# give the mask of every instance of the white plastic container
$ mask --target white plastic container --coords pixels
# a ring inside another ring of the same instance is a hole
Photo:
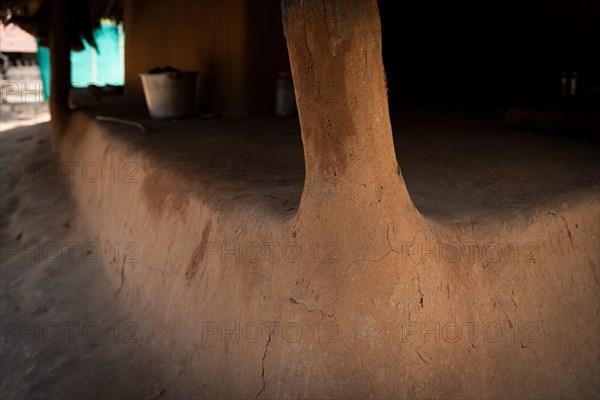
[[[146,101],[149,111],[151,117],[159,119],[170,118],[176,118],[189,116],[194,113],[197,72],[163,72],[161,73],[148,73],[140,74],[144,91]]]

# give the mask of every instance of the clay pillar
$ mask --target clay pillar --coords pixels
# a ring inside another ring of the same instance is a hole
[[[328,202],[334,210],[341,203],[344,207],[381,202],[382,192],[390,194],[398,204],[412,205],[399,172],[394,149],[388,107],[386,82],[381,53],[382,46],[379,14],[376,0],[282,0],[283,23],[295,88],[305,156],[306,178],[300,211],[312,205],[321,209],[327,208]]]
[[[50,39],[51,71],[51,92],[50,105],[52,133],[52,145],[55,150],[68,120],[69,111],[69,99],[71,68],[70,59],[70,47],[68,23],[68,12],[69,0],[52,0]]]

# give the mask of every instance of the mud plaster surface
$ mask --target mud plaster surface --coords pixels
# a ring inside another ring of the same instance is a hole
[[[1,135],[0,158],[3,168],[0,213],[2,222],[0,233],[3,249],[0,271],[0,319],[2,327],[0,350],[0,397],[15,399],[45,398],[54,399],[150,399],[160,395],[169,378],[177,381],[178,367],[169,361],[168,354],[153,340],[151,331],[143,331],[134,314],[115,294],[118,289],[107,275],[105,260],[114,254],[108,249],[98,257],[94,252],[98,248],[76,219],[77,207],[69,193],[69,186],[55,179],[52,170],[60,161],[51,155],[48,123],[14,129]],[[34,173],[12,175],[8,169],[13,166],[26,167]],[[38,176],[48,172],[48,179]],[[13,255],[14,245],[19,250]]]
[[[303,159],[298,123],[284,119],[159,122],[137,118],[149,128],[148,134],[114,124],[94,122],[82,114],[75,115],[62,151],[64,161],[95,162],[108,172],[111,165],[133,163],[135,173],[131,182],[108,174],[97,183],[78,178],[71,187],[77,210],[63,191],[52,204],[45,195],[37,210],[63,203],[63,212],[44,213],[32,223],[22,211],[23,185],[10,186],[13,201],[2,195],[3,213],[11,221],[1,235],[15,239],[24,225],[63,238],[71,235],[54,226],[58,215],[76,215],[77,235],[88,235],[98,244],[135,242],[139,247],[137,263],[106,259],[105,280],[93,279],[97,297],[84,295],[77,267],[57,269],[56,278],[42,277],[44,268],[32,264],[16,274],[16,260],[2,265],[3,296],[21,297],[5,302],[32,310],[22,315],[3,307],[2,314],[33,321],[42,303],[28,295],[39,288],[77,294],[59,305],[47,305],[46,318],[56,320],[66,310],[80,320],[113,320],[121,311],[140,325],[144,346],[165,351],[125,357],[139,366],[143,359],[163,365],[150,380],[125,369],[118,371],[156,391],[148,395],[176,398],[184,393],[200,398],[229,397],[275,398],[292,397],[597,397],[599,374],[598,249],[599,222],[597,145],[500,129],[501,113],[454,114],[408,113],[392,119],[399,160],[411,199],[422,216],[406,222],[383,192],[380,197],[390,211],[385,221],[363,219],[360,225],[342,209],[338,218],[306,226],[296,214],[303,186]],[[492,254],[455,259],[448,244],[468,244],[500,248],[499,258]],[[20,354],[2,360],[25,365],[40,382],[52,364],[48,356],[37,362]],[[65,360],[62,371],[80,370],[81,358],[92,351],[48,346]],[[206,242],[242,249],[256,243],[264,250],[259,260],[202,247]],[[106,360],[128,354],[111,345],[90,364],[96,377],[111,369]],[[303,256],[293,261],[277,250],[271,260],[264,251],[266,242],[299,246]],[[258,324],[264,328],[255,342],[247,334],[221,336],[224,321],[228,329]],[[90,386],[90,393],[126,398],[125,386]],[[3,393],[24,388],[25,376],[14,373],[3,380]],[[44,384],[54,390],[72,388],[80,383],[66,378],[62,385]],[[462,326],[462,336],[455,341],[454,322]],[[270,166],[288,171],[273,178]],[[48,241],[38,232],[31,243]],[[15,148],[25,146],[15,132]],[[205,335],[216,323],[218,334]],[[120,306],[104,307],[109,298]],[[298,326],[303,334],[297,339],[293,332]],[[176,369],[181,381],[169,378]],[[35,138],[47,135],[37,127]],[[23,344],[9,351],[25,351]],[[43,393],[41,386],[27,393]],[[272,332],[264,325],[276,322]]]

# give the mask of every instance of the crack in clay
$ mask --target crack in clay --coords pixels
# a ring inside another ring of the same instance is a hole
[[[312,278],[309,278],[309,280],[306,286],[306,288],[304,292],[304,296],[306,296],[310,287],[312,280]]]
[[[268,349],[273,337],[274,331],[274,326],[281,317],[281,309],[279,315],[273,322],[273,327],[269,333],[268,339],[265,345],[265,349],[263,355],[261,363],[261,378],[262,386],[259,392],[256,394],[255,399],[256,400],[261,396],[264,391],[266,387],[265,372],[265,361],[268,353]]]
[[[261,376],[262,386],[259,392],[254,399],[258,399],[266,388],[266,382],[264,378],[264,371],[265,373],[264,364],[268,351],[268,347],[271,341],[272,337],[272,333],[269,333],[269,338],[266,345],[262,360],[262,367]]]
[[[120,276],[120,285],[116,292],[115,293],[114,297],[118,296],[120,293],[124,285],[125,277],[125,262],[123,262],[122,265]]]
[[[420,296],[420,303],[422,309],[424,306],[424,295],[421,289],[420,274],[418,274],[417,282],[418,284],[418,292]]]
[[[424,363],[428,365],[428,363],[420,353],[419,350],[415,350],[419,357]]]
[[[346,266],[344,273],[344,278],[346,277],[350,268],[355,264],[359,262],[373,262],[377,263],[380,262],[386,258],[392,253],[402,254],[398,251],[392,248],[391,243],[389,239],[389,230],[390,226],[388,223],[388,242],[390,246],[390,251],[386,252],[381,258],[377,259],[358,259],[351,262]],[[332,314],[326,314],[330,317],[335,317],[335,308],[340,292],[342,288],[342,283],[336,289],[336,294],[335,299],[331,305],[332,307]],[[413,242],[414,244],[414,237]]]
[[[248,213],[245,218],[243,222],[235,229],[234,233],[236,240],[238,239],[242,232],[242,229],[245,229],[247,225],[249,219],[251,215],[252,214]]]
[[[387,223],[387,229],[386,236],[388,243],[389,246],[392,251],[393,249],[393,248],[390,237],[390,229],[391,227],[389,223]]]
[[[392,245],[391,240],[389,235],[391,227],[389,223],[387,225],[388,227],[386,235],[388,243],[390,250],[386,252],[383,256],[377,259],[358,259],[353,261],[349,263],[347,267],[345,268],[344,277],[347,276],[348,271],[353,264],[360,262],[371,262],[378,263],[382,261],[390,255],[391,253],[402,254],[402,251],[395,250]],[[328,314],[329,317],[335,317],[335,306],[337,302],[339,295],[342,286],[340,285],[336,290],[336,294],[334,302],[332,304],[332,314]],[[415,244],[414,243],[418,234],[417,232],[413,238],[411,243]],[[421,295],[421,306],[423,307],[422,300],[423,296],[419,287],[419,292]],[[422,261],[418,263],[417,262],[416,266],[422,265]]]
[[[395,249],[392,244],[392,242],[390,236],[390,232],[391,226],[388,222],[387,224],[387,228],[386,237],[390,251],[386,253],[382,259],[377,261],[381,261],[391,253],[394,252],[400,254],[402,254],[402,252],[400,251],[395,250]],[[412,243],[414,243],[416,236],[413,239]]]
[[[289,299],[292,304],[302,305],[309,313],[318,312],[320,313],[322,319],[324,318],[322,310],[319,308],[312,308],[314,309],[309,308],[307,304],[300,300],[295,299],[290,297]],[[337,297],[336,300],[333,302],[337,301]]]
[[[265,389],[266,387],[266,382],[264,377],[265,371],[265,360],[267,356],[269,344],[270,344],[272,339],[273,333],[273,329],[269,334],[268,340],[266,344],[264,353],[262,358],[261,367],[262,368],[261,372],[261,376],[262,386],[260,390],[256,396],[255,395],[255,400],[259,398]]]
[[[289,300],[292,304],[303,305],[307,312],[311,313],[319,311],[322,320],[324,318],[322,310],[317,308],[311,310],[306,304],[293,298],[289,298]],[[342,337],[337,337],[342,344],[349,352],[354,359],[355,359],[353,349],[347,345]],[[338,322],[335,316],[335,311],[331,314],[326,315],[331,318],[335,321],[336,326],[338,326]],[[337,301],[337,296],[333,304],[333,309],[335,309],[335,304]],[[362,364],[362,360],[357,360],[361,366]],[[353,264],[352,262],[349,266]]]
[[[569,228],[568,222],[567,221],[564,217],[560,216],[560,217],[563,221],[565,224],[565,225],[569,239],[571,243],[575,248],[579,249],[579,247],[575,245],[573,241],[571,232]]]

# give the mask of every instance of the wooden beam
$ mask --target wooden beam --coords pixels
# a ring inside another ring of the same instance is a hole
[[[68,14],[69,0],[52,0],[51,24],[50,35],[51,77],[51,92],[50,105],[53,149],[56,149],[66,125],[70,111],[69,106],[69,96],[71,85],[70,41],[69,38],[69,19]]]

